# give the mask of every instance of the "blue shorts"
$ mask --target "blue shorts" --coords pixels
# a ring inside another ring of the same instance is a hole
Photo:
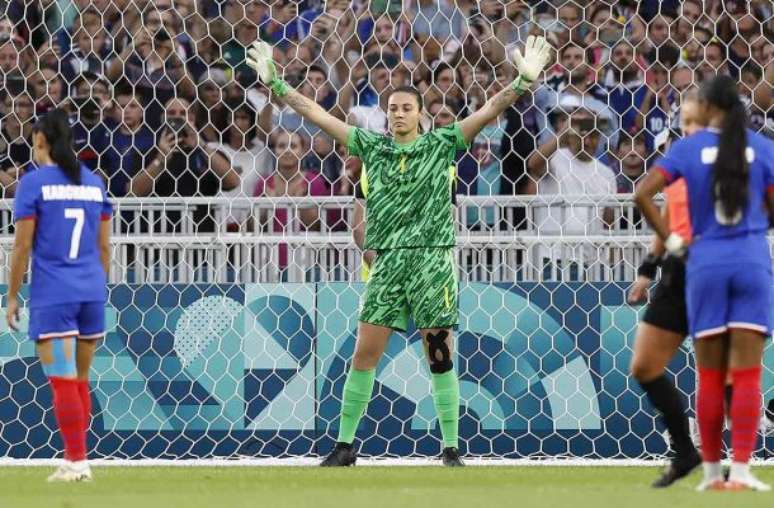
[[[696,339],[725,332],[730,328],[748,329],[768,335],[770,330],[770,315],[772,304],[772,275],[770,270],[757,264],[742,263],[735,265],[724,265],[708,266],[688,271],[686,281],[686,294],[690,334]]]
[[[74,337],[81,339],[98,339],[104,337],[105,323],[105,302],[79,302],[31,308],[29,319],[29,339],[34,340],[39,340],[55,338]]]

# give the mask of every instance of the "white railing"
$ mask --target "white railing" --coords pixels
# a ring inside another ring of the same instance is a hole
[[[359,281],[360,253],[352,241],[349,228],[353,199],[348,197],[319,198],[124,198],[114,200],[112,283],[225,283],[347,281]],[[630,195],[590,196],[574,199],[540,196],[502,196],[482,197],[458,196],[457,212],[458,240],[457,257],[462,281],[498,282],[576,280],[591,281],[632,281],[649,243],[649,233],[641,224],[635,228],[637,214]],[[563,212],[573,207],[589,207],[599,210],[612,209],[616,217],[613,227],[593,235],[546,234],[534,217],[548,205]],[[226,218],[237,210],[270,223],[277,211],[287,209],[288,223],[283,232],[243,227],[237,232],[228,232]],[[0,201],[0,283],[6,282],[12,244],[12,200]],[[298,209],[318,207],[321,219],[319,231],[306,231],[298,219]],[[490,224],[469,227],[466,223],[468,209],[477,209],[482,216],[490,209]],[[203,207],[209,209],[213,219],[209,228],[199,227]],[[328,224],[329,217],[335,217],[337,224]]]

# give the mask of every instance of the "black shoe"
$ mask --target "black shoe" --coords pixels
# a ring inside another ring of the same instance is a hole
[[[348,443],[338,442],[326,458],[321,462],[320,466],[325,467],[338,467],[355,466],[357,455],[352,445]]]
[[[459,450],[455,447],[448,447],[443,449],[442,456],[442,461],[444,466],[449,467],[462,467],[466,464],[461,460]]]
[[[652,485],[653,488],[665,488],[688,475],[703,462],[698,452],[695,449],[686,456],[677,455],[671,462],[660,478],[657,479]]]

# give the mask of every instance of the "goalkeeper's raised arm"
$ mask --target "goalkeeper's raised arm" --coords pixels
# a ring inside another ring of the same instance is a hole
[[[302,95],[280,78],[272,58],[272,49],[268,43],[260,41],[253,44],[247,53],[246,63],[255,70],[261,82],[293,109],[300,115],[318,126],[325,132],[341,144],[346,145],[350,126],[326,111],[314,101]]]
[[[543,37],[528,36],[523,56],[518,48],[512,51],[512,60],[519,74],[510,86],[505,88],[487,101],[482,107],[459,123],[463,136],[467,142],[472,142],[476,135],[489,123],[500,115],[516,101],[523,93],[531,88],[536,81],[547,64],[551,55],[551,47]]]

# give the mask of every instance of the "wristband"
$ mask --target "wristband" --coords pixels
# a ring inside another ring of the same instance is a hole
[[[269,82],[269,87],[276,96],[280,97],[284,97],[290,90],[290,86],[283,80],[278,78],[274,78],[273,80]]]
[[[511,88],[518,93],[521,94],[530,89],[533,83],[533,82],[526,79],[520,75],[511,83]]]
[[[649,253],[638,268],[637,273],[638,277],[645,277],[652,280],[655,279],[657,269],[660,265],[662,260],[658,257],[652,253]]]
[[[675,233],[671,233],[667,238],[664,243],[665,248],[669,253],[674,255],[681,256],[685,249],[685,244],[684,240],[680,236]]]

